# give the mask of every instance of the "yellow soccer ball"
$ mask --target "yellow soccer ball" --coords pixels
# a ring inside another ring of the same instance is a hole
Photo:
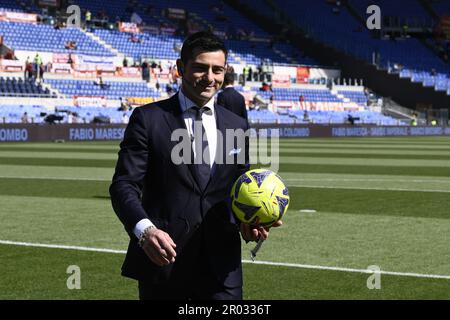
[[[232,209],[237,218],[245,224],[263,226],[269,226],[281,219],[287,210],[289,203],[289,199],[288,189],[277,174],[267,169],[255,169],[246,172],[238,178],[231,190],[231,199]]]

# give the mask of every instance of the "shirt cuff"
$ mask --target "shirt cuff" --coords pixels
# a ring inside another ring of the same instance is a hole
[[[138,222],[133,230],[133,232],[138,239],[140,238],[146,228],[153,226],[155,225],[148,219],[143,219]]]

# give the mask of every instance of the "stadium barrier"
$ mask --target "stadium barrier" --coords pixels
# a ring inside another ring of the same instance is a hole
[[[394,136],[450,136],[450,127],[432,126],[363,126],[333,125],[329,126],[323,125],[260,125],[252,125],[251,135],[261,137],[278,135],[283,138],[332,137],[371,137]],[[91,141],[122,140],[126,125],[122,124],[7,124],[0,124],[0,143],[5,142],[40,142],[63,141]]]

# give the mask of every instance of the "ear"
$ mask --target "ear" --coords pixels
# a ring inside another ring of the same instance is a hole
[[[177,70],[180,76],[183,76],[184,70],[184,65],[182,61],[180,60],[182,59],[177,59],[176,63],[177,67]]]

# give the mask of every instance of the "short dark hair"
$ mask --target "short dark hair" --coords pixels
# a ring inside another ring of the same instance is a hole
[[[228,72],[226,72],[224,76],[224,79],[223,86],[229,85],[234,83],[235,80],[234,73]]]
[[[220,50],[224,52],[226,61],[228,52],[223,41],[211,32],[207,31],[201,31],[188,36],[185,40],[182,46],[181,53],[181,60],[185,65],[191,59],[193,58],[193,54],[194,50],[198,49],[202,52],[211,52]]]

